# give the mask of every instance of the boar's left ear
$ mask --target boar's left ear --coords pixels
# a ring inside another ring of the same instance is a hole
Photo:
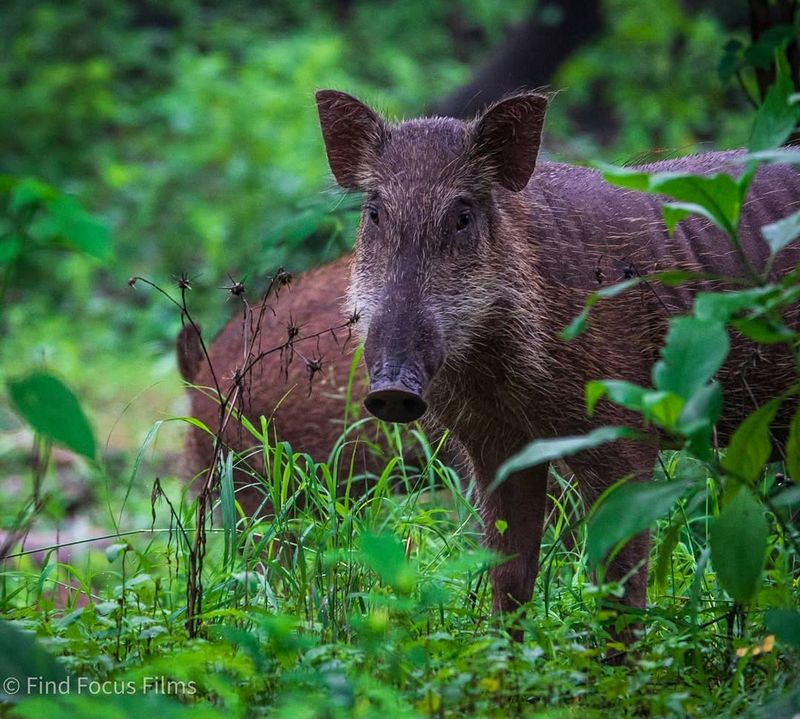
[[[374,111],[354,97],[345,93],[333,90],[321,90],[316,93],[316,99],[322,133],[330,168],[338,184],[347,189],[363,189],[363,179],[377,159],[388,134],[387,125]]]
[[[526,185],[535,168],[547,104],[547,97],[536,94],[521,94],[501,101],[491,107],[474,122],[472,133],[472,156],[505,188],[515,192],[522,190]]]

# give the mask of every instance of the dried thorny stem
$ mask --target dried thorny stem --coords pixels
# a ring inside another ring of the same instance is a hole
[[[181,311],[181,321],[186,321],[192,326],[196,333],[204,356],[209,367],[215,388],[221,397],[220,386],[204,341],[201,332],[199,325],[196,324],[189,311],[186,300],[186,290],[192,288],[183,275],[177,282],[179,288],[181,292],[181,299],[178,301],[162,288],[156,284],[149,280],[140,276],[133,276],[128,281],[129,286],[134,287],[137,282],[142,282],[155,289],[165,297]]]
[[[230,296],[243,301],[243,366],[235,371],[231,383],[223,389],[200,331],[187,306],[186,292],[191,289],[191,282],[184,273],[175,280],[181,295],[179,301],[156,284],[142,277],[132,277],[128,283],[133,286],[140,281],[157,290],[180,310],[182,322],[188,322],[196,333],[219,400],[219,419],[215,434],[214,452],[205,473],[198,499],[194,536],[191,540],[182,526],[178,523],[184,540],[188,546],[186,628],[190,637],[195,637],[200,633],[202,625],[203,597],[202,573],[206,550],[207,531],[218,477],[217,472],[225,445],[224,438],[227,427],[238,403],[243,411],[246,383],[250,381],[254,368],[265,358],[277,352],[286,357],[284,366],[286,373],[295,353],[295,345],[313,340],[317,341],[317,354],[308,358],[297,352],[304,360],[309,380],[310,395],[314,378],[322,369],[322,357],[319,351],[319,339],[329,333],[338,345],[336,331],[347,329],[347,344],[352,336],[352,328],[361,316],[355,309],[350,317],[339,325],[306,335],[301,334],[301,328],[290,318],[287,328],[287,340],[279,345],[263,351],[260,346],[260,337],[264,316],[268,312],[276,313],[267,300],[273,295],[278,298],[281,289],[290,285],[293,276],[281,267],[272,278],[256,313],[246,301],[244,284],[229,277],[232,284],[223,288]],[[153,489],[152,504],[164,494],[157,479]],[[179,519],[171,504],[172,519]]]

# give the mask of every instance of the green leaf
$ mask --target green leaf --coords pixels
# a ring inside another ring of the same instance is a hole
[[[591,569],[615,546],[620,542],[628,539],[650,527],[655,521],[666,514],[691,485],[690,480],[665,482],[623,482],[616,485],[599,499],[592,511],[588,522],[586,547],[588,564]]]
[[[737,164],[743,164],[751,162],[774,164],[783,164],[800,165],[800,150],[787,148],[782,148],[748,153],[735,158],[731,161]]]
[[[621,294],[629,289],[638,285],[645,280],[639,277],[635,277],[603,288],[595,292],[598,299],[605,299],[615,297]]]
[[[229,566],[236,556],[236,529],[237,513],[235,501],[234,484],[233,452],[226,452],[219,474],[219,485],[222,525],[224,540],[224,566]]]
[[[598,162],[595,166],[599,169],[604,180],[610,184],[624,188],[638,191],[647,192],[650,184],[651,174],[640,170]]]
[[[744,59],[754,67],[762,69],[769,69],[775,59],[776,50],[782,50],[788,42],[794,39],[796,31],[792,24],[786,23],[774,25],[768,28],[759,36],[758,40],[752,43],[743,53]]]
[[[659,391],[650,391],[645,394],[642,401],[643,416],[649,421],[653,421],[659,426],[669,431],[673,431],[685,404],[684,400],[673,392]]]
[[[58,683],[66,680],[68,676],[66,669],[57,659],[46,651],[31,633],[23,631],[10,622],[0,619],[0,701],[12,701],[39,693],[39,689],[46,682]],[[28,677],[37,679],[32,686],[33,691],[28,692]],[[18,692],[8,691],[18,685]]]
[[[584,308],[559,334],[559,338],[565,341],[569,341],[574,339],[585,331],[587,318],[591,307],[594,303],[589,304],[588,301]],[[596,302],[596,294],[589,297],[594,297]]]
[[[675,224],[690,213],[701,215],[716,225],[730,236],[734,233],[738,221],[743,195],[743,189],[736,180],[726,173],[720,173],[712,175],[696,175],[684,173],[645,173],[640,171],[606,165],[600,165],[604,179],[609,183],[630,189],[666,196],[676,201],[668,205],[664,210],[665,221],[670,231],[674,230]]]
[[[653,379],[655,387],[661,390],[671,392],[687,400],[711,379],[723,364],[729,349],[729,340],[723,324],[714,321],[698,319],[694,317],[682,316],[670,320],[665,344],[661,351],[661,360],[653,366]]]
[[[795,341],[797,334],[784,324],[767,317],[742,317],[730,320],[730,325],[747,338],[760,344],[772,344]]]
[[[18,212],[23,208],[38,204],[56,197],[58,194],[51,186],[34,178],[28,177],[14,182],[11,194],[10,209],[14,212]]]
[[[655,273],[648,278],[652,281],[656,281],[667,286],[679,286],[693,280],[701,280],[716,279],[716,277],[707,273],[682,270],[667,270],[661,272]]]
[[[800,651],[800,612],[794,610],[774,608],[767,610],[765,617],[765,624],[768,632],[775,635],[780,641],[793,647],[795,650]]]
[[[751,153],[778,147],[786,141],[793,131],[799,117],[798,108],[789,102],[794,89],[789,66],[784,52],[778,52],[776,56],[777,78],[769,89],[763,102],[757,112],[748,148]]]
[[[688,209],[696,207],[702,208],[701,214],[729,234],[736,226],[741,208],[742,194],[738,184],[730,175],[723,173],[705,176],[686,174],[661,173],[651,176],[650,191],[660,194],[664,194],[678,201],[678,205]]]
[[[685,436],[687,441],[686,448],[699,458],[705,460],[711,460],[713,448],[711,444],[713,429],[721,414],[723,401],[721,388],[718,382],[712,382],[697,391],[683,407],[677,422],[678,431]]]
[[[662,216],[666,227],[670,235],[674,234],[677,224],[688,217],[694,215],[700,215],[713,220],[701,206],[696,204],[684,203],[667,202],[662,205]]]
[[[105,550],[106,557],[109,563],[112,563],[122,555],[129,551],[130,547],[126,541],[109,545]]]
[[[0,237],[0,265],[8,264],[14,260],[20,255],[22,248],[22,241],[20,236],[15,234],[10,234]]]
[[[585,388],[587,415],[592,416],[597,402],[604,396],[608,396],[609,400],[615,404],[633,410],[640,410],[643,396],[648,391],[644,388],[623,380],[599,380],[588,382]]]
[[[743,47],[743,43],[735,39],[731,39],[723,46],[723,54],[718,67],[718,74],[723,83],[727,83],[735,76],[740,64],[740,57]]]
[[[752,598],[756,591],[764,563],[768,537],[768,525],[761,505],[747,489],[738,492],[732,501],[724,507],[718,518],[713,523],[710,530],[710,540],[711,558],[720,584],[735,601],[744,604]]]
[[[800,485],[800,404],[799,402],[790,425],[789,435],[786,446],[786,469],[790,478],[797,484]]]
[[[416,572],[414,567],[406,558],[403,544],[395,537],[389,534],[375,535],[366,532],[361,534],[360,540],[362,556],[366,564],[378,574],[382,581],[389,585],[399,593],[407,594],[413,591],[416,581]]]
[[[70,249],[104,260],[110,257],[110,247],[109,232],[106,226],[82,208],[75,199],[66,195],[58,195],[46,203],[48,214],[47,220],[43,224],[51,234],[54,239],[59,239]]]
[[[672,522],[664,535],[659,547],[654,575],[655,583],[658,588],[663,589],[667,583],[667,578],[671,565],[671,557],[678,543],[685,519],[679,514]]]
[[[637,438],[641,436],[636,431],[626,427],[616,426],[607,426],[598,428],[586,435],[571,436],[533,441],[522,450],[507,460],[500,466],[495,480],[490,487],[489,492],[498,487],[511,473],[545,463],[555,459],[571,456],[585,450],[594,448],[615,440],[626,438]]]
[[[770,249],[771,255],[775,255],[782,249],[800,235],[800,211],[798,211],[773,223],[766,225],[761,228],[761,232]]]
[[[12,402],[18,412],[36,432],[90,459],[94,459],[96,454],[96,443],[91,427],[75,395],[60,380],[49,374],[42,372],[35,372],[21,379],[7,382],[8,391]]]
[[[718,421],[721,414],[723,400],[720,383],[714,381],[699,389],[683,406],[678,422],[679,427],[682,432],[687,434],[692,432],[694,427],[699,425],[706,426],[712,426]]]
[[[750,414],[739,426],[732,436],[725,456],[722,461],[723,468],[734,475],[738,479],[752,484],[759,478],[765,465],[769,461],[772,451],[772,447],[769,428],[781,403],[781,397],[773,399]]]
[[[783,510],[794,510],[792,509],[800,504],[800,486],[791,486],[793,487],[783,489],[771,499],[771,507]]]
[[[777,290],[773,287],[760,287],[737,291],[711,292],[699,292],[695,298],[693,313],[697,319],[722,323],[726,323],[731,316],[743,310],[757,306],[759,300],[770,295],[776,294]]]

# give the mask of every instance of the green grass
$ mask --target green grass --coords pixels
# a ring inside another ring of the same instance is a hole
[[[710,507],[684,508],[663,587],[651,583],[644,631],[630,650],[610,642],[609,631],[637,618],[604,608],[603,600],[619,597],[619,586],[597,586],[581,560],[584,537],[580,500],[570,483],[554,475],[539,578],[525,616],[526,640],[520,645],[510,640],[500,619],[491,615],[486,568],[496,559],[480,548],[480,524],[467,480],[437,461],[437,451],[421,433],[387,432],[386,470],[358,494],[359,477],[336,478],[327,463],[308,473],[303,460],[283,445],[266,448],[267,477],[255,478],[275,510],[273,520],[256,523],[241,513],[233,501],[230,467],[222,473],[222,492],[208,533],[203,578],[203,630],[197,639],[186,638],[187,553],[193,537],[196,502],[181,483],[165,479],[152,511],[142,499],[152,484],[141,474],[111,490],[105,511],[108,528],[121,516],[120,530],[155,528],[107,540],[102,548],[86,540],[66,563],[52,550],[39,565],[27,554],[5,563],[0,579],[1,616],[38,636],[50,652],[60,655],[74,678],[134,683],[133,695],[77,694],[29,698],[0,710],[26,716],[140,716],[143,710],[172,715],[315,717],[488,716],[584,717],[605,716],[793,716],[762,705],[790,689],[800,667],[799,659],[768,638],[760,606],[797,596],[797,558],[775,528],[763,591],[748,613],[735,616],[706,559]],[[27,637],[0,638],[7,668],[35,650],[18,651]],[[168,693],[141,692],[146,677],[165,677],[176,683]],[[655,532],[653,567],[660,558],[670,517]],[[405,463],[413,443],[423,459],[421,468]],[[624,652],[624,666],[608,663],[607,656]],[[665,458],[668,469],[682,459],[676,455]]]

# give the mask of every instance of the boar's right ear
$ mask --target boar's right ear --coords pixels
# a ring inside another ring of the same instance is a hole
[[[475,159],[497,182],[507,189],[517,192],[525,187],[534,170],[541,140],[541,136],[547,104],[547,97],[538,94],[526,93],[507,98],[490,107],[473,125],[472,136],[472,152]]]
[[[330,168],[338,184],[346,189],[363,189],[364,179],[377,158],[388,134],[387,125],[374,111],[357,99],[345,93],[333,90],[321,90],[316,93],[316,99],[322,133]]]

